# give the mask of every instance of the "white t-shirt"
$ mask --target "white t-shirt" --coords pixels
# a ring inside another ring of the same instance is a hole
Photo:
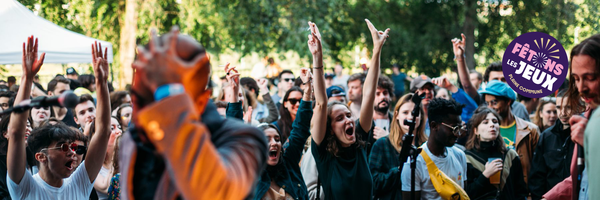
[[[84,162],[82,162],[72,175],[65,179],[63,179],[63,185],[60,187],[54,187],[47,184],[38,174],[32,175],[28,173],[24,173],[22,180],[19,184],[14,183],[7,174],[6,176],[8,189],[12,199],[21,199],[44,200],[82,200],[89,199],[93,186],[93,184],[90,180]]]
[[[440,170],[444,172],[447,176],[453,180],[464,189],[467,178],[467,165],[465,153],[456,147],[447,147],[447,157],[438,157],[433,155],[429,150],[426,142],[421,146],[424,152],[425,151]],[[415,173],[415,191],[421,191],[421,199],[426,200],[442,200],[431,182],[426,163],[421,155],[418,155]],[[402,191],[410,192],[411,188],[411,175],[410,162],[405,162],[402,173]]]

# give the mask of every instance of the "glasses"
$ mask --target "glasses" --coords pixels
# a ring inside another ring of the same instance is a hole
[[[294,82],[295,80],[295,78],[283,78],[283,81],[286,82]]]
[[[69,150],[73,151],[77,154],[79,155],[83,155],[87,150],[87,148],[86,146],[78,145],[74,143],[69,144],[65,143],[61,144],[61,146],[52,148],[45,148],[41,150],[52,150],[59,149],[63,151],[64,152],[68,152]]]
[[[467,133],[466,125],[460,124],[461,125],[452,126],[442,122],[441,124],[451,129],[452,129],[453,134],[460,137],[461,136]]]
[[[488,107],[492,106],[496,106],[498,103],[498,101],[496,100],[491,100],[493,101],[486,102],[486,103]]]
[[[301,99],[290,99],[286,100],[288,101],[293,105],[294,105],[300,102]]]

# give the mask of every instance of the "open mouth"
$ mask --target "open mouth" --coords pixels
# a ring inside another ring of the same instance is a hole
[[[346,135],[351,136],[355,133],[354,132],[353,127],[347,127],[345,131]]]
[[[277,154],[279,152],[275,149],[271,149],[268,153],[269,159],[275,159],[277,158]]]
[[[69,160],[71,161],[68,161],[65,165],[69,171],[73,171],[74,170],[76,166],[73,165],[75,164],[74,160]]]

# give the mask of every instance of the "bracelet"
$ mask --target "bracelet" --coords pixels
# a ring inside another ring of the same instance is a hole
[[[167,97],[172,96],[183,93],[185,92],[184,88],[182,84],[166,84],[157,88],[157,89],[154,94],[154,97],[156,101],[159,101]]]
[[[319,67],[313,67],[313,69],[323,69],[325,67],[321,66]]]
[[[459,60],[456,56],[456,54],[453,59],[453,60],[457,61],[455,60]],[[466,55],[463,54],[463,59],[466,58]]]

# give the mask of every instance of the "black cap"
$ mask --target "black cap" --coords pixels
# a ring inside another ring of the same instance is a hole
[[[72,67],[68,67],[70,68],[67,68],[66,73],[68,75],[79,75],[76,70]]]

